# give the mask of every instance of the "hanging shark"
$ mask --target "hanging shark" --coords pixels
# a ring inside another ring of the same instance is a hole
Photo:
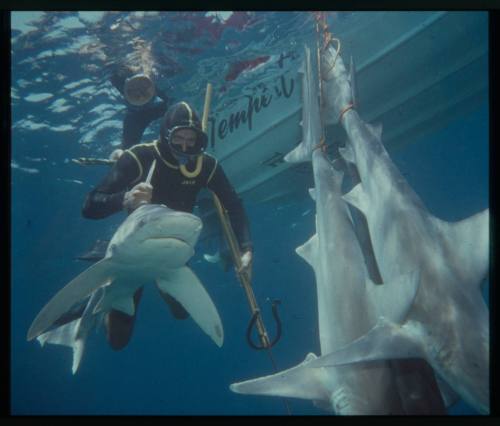
[[[353,104],[352,85],[343,62],[334,47],[330,46],[322,64],[322,71],[327,81],[325,96],[334,115],[346,131],[348,138],[347,146],[341,153],[346,161],[354,163],[362,181],[343,198],[363,212],[367,221],[376,261],[384,282],[413,271],[419,271],[420,283],[412,306],[403,322],[381,316],[370,331],[345,347],[311,363],[315,367],[335,366],[391,358],[424,358],[437,374],[462,398],[481,413],[489,413],[489,310],[481,294],[480,286],[487,276],[489,269],[489,208],[454,224],[438,219],[430,213],[391,160],[381,141],[381,129],[364,122],[353,108],[346,110],[347,106]],[[407,304],[406,300],[400,299],[397,303]]]
[[[342,415],[406,414],[389,362],[384,360],[371,363],[360,363],[338,367],[311,368],[311,363],[321,361],[325,355],[337,350],[368,332],[376,323],[378,317],[383,316],[399,323],[405,318],[416,294],[420,279],[418,269],[407,272],[382,285],[377,285],[370,280],[361,249],[357,239],[348,206],[342,198],[341,189],[345,166],[340,158],[331,163],[320,148],[321,126],[317,85],[311,68],[310,51],[306,46],[303,76],[303,142],[285,157],[286,162],[312,161],[315,188],[310,192],[316,204],[316,232],[310,240],[296,250],[314,269],[316,280],[320,348],[322,356],[309,353],[301,364],[290,369],[268,376],[233,384],[229,388],[236,393],[292,397],[313,400],[315,405]],[[393,303],[394,299],[403,301],[403,303]]]
[[[170,295],[180,303],[202,329],[219,347],[223,345],[223,327],[217,310],[208,294],[194,273],[185,263],[194,255],[194,248],[202,228],[202,221],[193,214],[171,210],[164,205],[152,204],[144,204],[132,212],[116,231],[109,244],[104,258],[84,271],[59,291],[43,308],[32,323],[27,335],[28,341],[40,336],[43,341],[59,340],[63,336],[63,341],[74,348],[75,353],[73,369],[77,368],[81,354],[81,342],[91,324],[91,315],[104,314],[114,309],[133,316],[135,309],[133,297],[136,290],[149,281],[155,281],[160,292]],[[79,323],[69,323],[64,330],[50,330],[64,314],[93,294],[98,290],[101,294],[98,299],[91,299]],[[44,332],[52,333],[43,337]]]

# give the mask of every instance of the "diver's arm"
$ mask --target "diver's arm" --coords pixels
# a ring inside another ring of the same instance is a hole
[[[125,193],[130,185],[139,176],[139,168],[135,159],[126,151],[125,151],[99,185],[88,194],[85,200],[82,210],[83,217],[90,219],[101,219],[122,210]]]
[[[227,210],[232,227],[238,240],[241,251],[243,253],[247,251],[253,251],[253,245],[251,239],[248,219],[241,200],[238,196],[233,187],[227,178],[221,166],[217,164],[216,169],[212,177],[208,183],[207,187],[215,193],[226,210]]]
[[[138,108],[127,108],[127,109],[123,124],[122,145],[122,149],[127,149],[137,144],[141,143],[141,139],[146,128],[154,121],[162,116],[166,112],[168,104],[162,102],[158,102],[146,107]]]

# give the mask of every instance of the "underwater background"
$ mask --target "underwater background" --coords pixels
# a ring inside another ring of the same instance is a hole
[[[11,86],[12,117],[11,200],[11,413],[15,415],[59,414],[188,415],[283,415],[287,413],[280,398],[234,394],[228,389],[231,383],[274,373],[267,353],[250,349],[244,337],[250,314],[245,295],[232,270],[226,272],[218,265],[204,261],[202,244],[190,264],[216,304],[224,326],[225,341],[221,349],[215,346],[191,320],[176,321],[151,285],[145,287],[130,345],[118,353],[109,348],[102,329],[89,337],[78,374],[71,375],[71,348],[26,341],[26,332],[37,313],[56,292],[90,264],[74,259],[89,249],[95,240],[109,238],[125,217],[124,212],[99,221],[83,219],[80,212],[86,193],[104,177],[106,166],[81,167],[70,160],[79,157],[105,157],[120,144],[124,106],[120,96],[108,81],[109,68],[128,55],[132,61],[136,46],[151,43],[162,88],[175,97],[192,103],[201,111],[205,86],[208,80],[216,87],[213,103],[239,96],[252,80],[268,78],[261,74],[277,72],[245,61],[295,49],[300,56],[303,43],[313,39],[313,19],[305,12],[220,12],[164,12],[160,13],[104,12],[13,12],[11,16],[12,33]],[[269,301],[279,298],[283,335],[272,351],[279,371],[301,363],[309,351],[319,354],[315,281],[312,269],[294,251],[314,234],[314,204],[306,193],[275,202],[246,204],[254,246],[253,287],[271,337],[276,332]],[[432,214],[444,220],[457,221],[489,207],[489,109],[487,96],[445,125],[406,144],[388,150],[390,156]],[[328,414],[308,401],[287,398],[293,415],[323,415]],[[478,414],[461,401],[449,409],[450,414]],[[341,12],[330,16],[347,26],[357,13]],[[143,141],[157,137],[157,122],[146,130]],[[488,46],[487,27],[475,42]],[[488,80],[487,66],[477,78]],[[489,282],[482,291],[487,302]],[[227,58],[238,65],[227,68]],[[473,12],[482,15],[487,23],[487,12]]]

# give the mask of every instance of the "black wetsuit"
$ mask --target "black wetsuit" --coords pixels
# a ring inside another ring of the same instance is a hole
[[[110,172],[96,188],[89,193],[85,201],[82,211],[83,216],[90,219],[98,219],[106,217],[123,209],[124,193],[140,182],[144,182],[154,159],[158,160],[151,181],[153,188],[151,203],[164,204],[168,207],[178,211],[192,212],[196,201],[196,197],[202,188],[207,188],[215,193],[227,211],[234,230],[242,251],[251,250],[252,246],[247,218],[241,201],[226,176],[222,168],[215,158],[207,154],[203,154],[201,168],[197,176],[187,177],[182,174],[177,162],[166,145],[157,141],[151,143],[137,145],[124,152]],[[196,168],[196,164],[188,163],[187,169],[190,173]]]

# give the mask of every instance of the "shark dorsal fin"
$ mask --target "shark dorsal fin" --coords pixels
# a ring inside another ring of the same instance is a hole
[[[314,268],[315,264],[314,259],[316,258],[316,254],[318,249],[318,237],[316,233],[306,242],[302,246],[296,247],[296,253],[300,256]]]
[[[316,200],[316,192],[315,188],[310,188],[309,190],[309,194],[314,201]]]
[[[369,210],[369,202],[367,193],[365,192],[361,183],[360,183],[353,187],[351,191],[342,196],[344,200],[355,207],[359,210],[366,215]]]

